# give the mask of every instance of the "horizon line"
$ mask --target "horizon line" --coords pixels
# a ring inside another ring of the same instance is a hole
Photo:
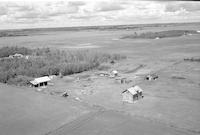
[[[128,25],[126,26],[133,25],[146,25],[161,24],[187,24],[200,23],[200,21],[195,21],[193,22],[166,22],[150,23],[145,23],[129,24],[112,24],[108,25],[110,24],[104,25],[91,25],[83,26],[85,25],[75,26],[66,26],[50,27],[43,27],[27,28],[14,28],[8,29],[10,28],[2,29],[0,27],[0,31],[4,31],[19,30],[27,30],[40,29],[44,29],[42,30],[47,29],[54,29],[59,28],[57,29],[61,28],[59,29],[64,28],[79,28],[94,27],[102,27],[106,26],[104,27],[109,26],[107,27],[112,26],[124,26]]]

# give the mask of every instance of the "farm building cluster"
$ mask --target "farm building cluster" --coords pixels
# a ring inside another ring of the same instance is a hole
[[[133,86],[125,90],[121,93],[122,97],[122,101],[125,102],[129,103],[133,103],[138,100],[142,98],[143,98],[143,91],[140,87],[136,85],[137,86]],[[110,72],[100,72],[95,75],[97,75],[101,77],[107,77],[111,79],[114,79],[116,83],[117,82],[121,84],[127,84],[133,81],[125,77],[119,75],[119,72],[117,70],[113,70]],[[52,83],[52,76],[42,76],[44,77],[35,78],[35,79],[30,81],[30,86],[36,88],[40,89],[41,88],[47,88],[45,87],[51,83]],[[64,97],[68,97],[69,96],[67,91],[63,92],[60,94]],[[78,76],[74,81],[76,84],[78,78],[79,82],[78,80],[79,84],[80,79]],[[149,78],[153,77],[154,79],[154,76],[148,76]],[[55,94],[54,92],[53,95]],[[96,78],[98,78],[97,76]],[[52,95],[52,92],[51,93]]]

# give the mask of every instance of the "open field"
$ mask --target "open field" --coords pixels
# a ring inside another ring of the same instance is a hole
[[[71,121],[82,115],[84,115],[90,112],[91,110],[75,102],[68,100],[61,98],[43,94],[35,92],[29,89],[19,88],[14,87],[1,84],[0,87],[0,101],[1,105],[0,110],[0,130],[2,135],[37,135],[44,134],[52,130],[57,128],[64,123]]]
[[[71,135],[92,134],[103,134],[101,135],[114,134],[118,135],[125,134],[148,134],[152,135],[161,134],[181,134],[191,135],[200,134],[200,67],[199,61],[190,61],[191,58],[200,58],[200,35],[189,35],[172,38],[152,39],[120,39],[121,36],[128,34],[148,32],[154,32],[172,30],[200,30],[200,24],[189,24],[185,26],[173,25],[162,27],[145,27],[141,29],[122,29],[71,31],[49,31],[42,35],[36,34],[27,36],[5,37],[0,37],[0,46],[22,46],[34,48],[41,47],[47,47],[63,49],[88,49],[101,51],[111,53],[119,53],[127,56],[127,59],[122,60],[114,64],[110,64],[108,71],[114,69],[119,71],[119,75],[133,81],[127,84],[120,84],[113,78],[103,77],[97,76],[98,70],[93,70],[60,78],[56,78],[52,80],[54,86],[49,86],[41,92],[37,92],[32,88],[28,88],[4,85],[0,84],[0,130],[6,135],[25,135],[29,134],[34,135],[43,134],[62,135],[67,134]],[[133,104],[123,104],[122,99],[121,92],[127,88],[137,83],[144,91],[144,98]],[[144,80],[144,76],[150,73],[155,73],[159,76],[158,80],[152,81]],[[60,97],[57,93],[60,93],[66,90],[69,92],[69,98]],[[80,100],[74,100],[76,96]],[[185,62],[184,59],[190,59]]]

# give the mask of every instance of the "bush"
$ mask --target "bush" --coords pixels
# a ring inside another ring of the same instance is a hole
[[[100,70],[107,70],[111,68],[110,65],[111,64],[106,63],[102,63],[104,64],[99,65],[97,69]]]
[[[18,85],[21,86],[25,86],[29,84],[29,80],[30,82],[33,78],[21,75],[18,76],[14,77],[16,78],[10,78],[7,83],[10,84]]]

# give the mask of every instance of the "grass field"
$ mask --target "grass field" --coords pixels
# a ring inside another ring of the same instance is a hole
[[[107,71],[114,69],[118,70],[120,75],[133,81],[128,84],[119,84],[114,79],[97,76],[98,70],[93,70],[60,78],[53,79],[54,86],[49,86],[43,91],[39,93],[35,92],[35,89],[29,88],[23,88],[12,86],[0,85],[0,120],[0,130],[9,135],[14,134],[26,135],[28,133],[35,135],[44,134],[64,135],[97,134],[128,134],[132,135],[134,133],[139,135],[146,134],[152,135],[161,134],[184,134],[188,135],[200,133],[200,90],[200,69],[200,65],[199,61],[184,61],[184,59],[200,58],[200,35],[189,35],[172,38],[171,37],[158,39],[120,39],[121,36],[134,33],[155,32],[173,30],[200,30],[200,24],[190,24],[186,25],[171,25],[163,27],[145,27],[141,29],[94,30],[74,31],[53,31],[41,32],[43,35],[36,34],[27,36],[7,37],[0,37],[0,46],[24,46],[34,48],[41,47],[49,47],[69,50],[86,49],[96,50],[109,53],[119,53],[127,56],[127,59],[108,65],[110,67]],[[122,104],[121,92],[127,88],[137,83],[144,91],[144,99],[140,100],[134,104]],[[143,77],[149,73],[155,73],[160,77],[155,81],[146,81]],[[58,93],[66,90],[69,92],[70,97],[66,99],[55,94],[51,95],[50,93]],[[79,97],[79,101],[74,100],[75,97]],[[26,129],[22,130],[24,126]]]

